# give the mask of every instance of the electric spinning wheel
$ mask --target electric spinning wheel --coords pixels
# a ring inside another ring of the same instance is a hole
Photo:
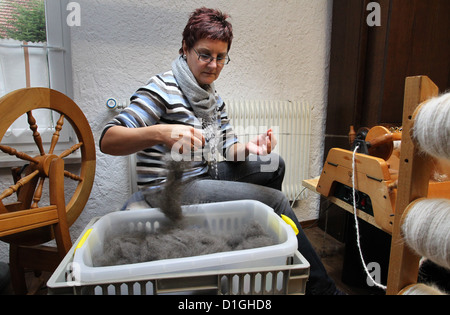
[[[33,133],[33,138],[36,145],[36,154],[20,152],[11,146],[0,145],[0,150],[23,161],[26,166],[21,168],[23,175],[13,171],[14,184],[0,194],[0,214],[11,213],[26,209],[30,210],[41,207],[39,203],[46,190],[45,180],[49,180],[49,191],[60,185],[64,186],[65,192],[57,198],[64,200],[63,207],[66,211],[67,225],[71,226],[81,213],[89,197],[94,180],[96,159],[94,139],[88,121],[78,106],[67,96],[57,91],[46,88],[26,88],[11,92],[0,99],[0,140],[4,137],[9,127],[20,117],[26,114],[29,126]],[[52,239],[55,235],[49,225],[32,229],[28,228],[16,229],[15,233],[4,234],[1,240],[11,244],[28,246],[42,244]],[[50,146],[46,151],[44,147],[33,112],[37,109],[49,109],[61,115],[55,126]],[[81,155],[81,162],[78,175],[63,168],[64,176],[62,180],[51,186],[52,166],[53,162],[61,160],[74,154],[78,149]],[[78,138],[73,146],[58,154],[55,153],[55,148],[58,143],[60,132],[67,122],[71,125]],[[17,193],[17,202],[13,202],[7,205],[1,201],[6,198],[14,198],[13,193]],[[64,177],[75,184],[65,185]]]

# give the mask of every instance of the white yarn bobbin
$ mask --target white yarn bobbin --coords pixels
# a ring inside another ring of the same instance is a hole
[[[435,157],[446,159],[450,159],[450,92],[437,97],[435,97],[419,105],[414,114],[413,138],[417,143],[421,150]]]
[[[438,289],[421,283],[417,283],[419,284],[414,284],[406,287],[398,293],[400,294],[398,295],[447,295]]]
[[[408,205],[402,217],[402,222],[401,226],[402,234],[407,245],[419,255],[423,256],[443,267],[450,269],[450,199],[430,199],[420,198]]]

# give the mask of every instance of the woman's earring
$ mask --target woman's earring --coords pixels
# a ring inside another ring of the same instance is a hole
[[[185,60],[187,59],[187,58],[185,54],[181,57]]]

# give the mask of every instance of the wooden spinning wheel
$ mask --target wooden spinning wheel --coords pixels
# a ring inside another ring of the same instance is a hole
[[[54,162],[65,158],[80,150],[81,156],[81,165],[79,175],[74,173],[64,170],[65,177],[76,182],[74,192],[65,191],[66,199],[65,207],[68,226],[72,225],[81,213],[89,197],[94,179],[96,158],[94,141],[89,123],[81,110],[70,98],[59,92],[46,88],[27,88],[14,91],[0,98],[0,139],[2,139],[10,126],[20,117],[25,114],[28,118],[28,123],[33,133],[33,138],[36,145],[36,155],[21,152],[10,146],[0,145],[0,150],[19,159],[24,161],[24,164],[29,164],[25,169],[25,174],[0,195],[0,213],[12,212],[20,210],[38,208],[45,182],[49,177],[50,165]],[[55,127],[55,131],[52,138],[50,147],[46,150],[43,145],[36,121],[32,113],[37,109],[49,109],[61,115]],[[2,237],[2,240],[14,245],[36,245],[44,243],[54,238],[52,231],[48,226],[39,228]],[[60,132],[64,126],[65,122],[69,122],[75,132],[78,139],[76,144],[57,155],[53,152],[58,141]],[[17,193],[17,202],[7,205],[3,205],[2,200],[14,194]]]

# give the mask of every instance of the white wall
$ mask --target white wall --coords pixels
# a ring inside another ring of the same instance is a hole
[[[313,121],[310,156],[310,177],[318,176],[322,167],[323,146],[328,78],[332,0],[249,0],[209,1],[103,0],[77,0],[81,8],[81,25],[71,27],[74,98],[88,118],[97,143],[103,127],[116,113],[106,109],[105,103],[108,98],[126,99],[151,76],[170,69],[171,62],[178,54],[182,39],[181,34],[190,13],[196,8],[202,6],[217,8],[230,14],[235,36],[230,54],[232,62],[225,67],[216,85],[223,99],[242,99],[303,100],[309,102],[313,109],[312,117]],[[72,237],[76,238],[92,217],[99,216],[118,209],[129,195],[128,168],[126,157],[105,156],[97,148],[97,171],[90,199],[80,217],[71,228]],[[307,200],[300,202],[295,211],[301,221],[315,219],[318,215],[318,196],[310,192]]]

